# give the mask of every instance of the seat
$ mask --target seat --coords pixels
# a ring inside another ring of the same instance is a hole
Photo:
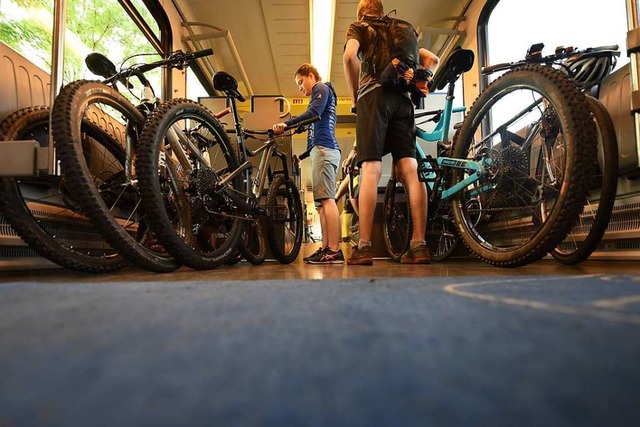
[[[213,80],[214,89],[223,92],[228,96],[237,99],[241,102],[243,102],[247,99],[238,91],[238,84],[236,79],[232,75],[224,71],[220,71],[215,73]]]
[[[449,82],[454,82],[465,72],[470,70],[473,65],[474,59],[474,53],[470,50],[458,47],[449,55],[442,66],[438,70],[431,81],[429,83],[430,90],[442,90]]]

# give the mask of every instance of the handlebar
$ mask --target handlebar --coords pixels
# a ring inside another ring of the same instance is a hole
[[[620,54],[617,43],[616,45],[608,45],[580,50],[573,47],[561,47],[557,48],[553,55],[541,56],[542,45],[533,45],[540,49],[528,54],[524,60],[506,63],[501,63],[489,66],[483,67],[481,71],[482,75],[488,75],[496,72],[510,69],[527,64],[552,64],[576,55],[581,55],[587,57],[595,57],[605,55],[616,56]]]
[[[316,116],[311,118],[303,120],[301,122],[287,126],[284,130],[286,131],[295,128],[301,128],[308,125],[320,120],[320,116]]]
[[[105,83],[110,83],[118,79],[123,75],[134,75],[139,76],[149,71],[159,67],[167,66],[175,68],[182,69],[188,65],[192,61],[198,58],[208,56],[213,54],[213,49],[207,49],[190,53],[186,53],[179,51],[172,53],[169,58],[164,59],[146,64],[139,64],[120,71],[106,80]]]
[[[311,118],[303,120],[300,122],[285,127],[283,131],[287,131],[293,129],[297,130],[294,133],[300,132],[304,127],[319,120],[320,120],[320,116],[316,116]],[[244,129],[244,134],[255,135],[269,135],[269,137],[273,137],[273,130],[271,129],[259,131],[255,130],[250,130]]]

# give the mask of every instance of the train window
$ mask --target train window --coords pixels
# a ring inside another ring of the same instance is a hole
[[[518,0],[500,0],[491,13],[487,29],[488,40],[487,51],[488,60],[487,65],[523,59],[528,49],[532,44],[541,42],[545,44],[545,53],[550,54],[559,46],[573,46],[581,49],[606,45],[618,44],[621,54],[618,60],[617,68],[630,61],[625,52],[627,30],[625,1],[607,2],[606,7],[602,0],[541,0],[525,2]]]
[[[630,61],[625,53],[626,41],[626,9],[623,1],[609,2],[605,8],[601,0],[538,0],[534,2],[523,2],[519,0],[490,0],[487,7],[492,7],[486,26],[486,38],[481,37],[480,51],[485,46],[486,57],[483,66],[520,60],[524,58],[528,49],[535,43],[545,43],[543,54],[551,54],[560,46],[572,46],[580,49],[617,44],[621,53],[617,61],[618,68]],[[525,106],[528,99],[519,99],[512,105],[506,105],[501,109],[495,109],[492,113],[497,121],[505,120],[517,107],[515,103],[522,102]],[[497,78],[502,73],[494,73],[487,78],[489,82]],[[481,44],[486,40],[486,45]]]
[[[208,96],[209,94],[193,71],[191,67],[186,69],[186,93],[188,99],[198,99],[199,97]]]
[[[160,32],[158,24],[141,1],[121,2],[128,6],[129,14],[118,0],[67,0],[66,5],[66,13],[65,54],[63,83],[84,78],[97,79],[87,69],[84,62],[86,55],[92,52],[99,52],[107,55],[118,67],[129,57],[128,64],[158,60],[159,56],[154,45],[131,17],[130,12],[140,16],[152,33],[151,37],[157,38]],[[53,0],[1,0],[0,5],[0,40],[44,70],[51,71],[53,10]],[[147,76],[159,93],[162,72],[158,69]]]

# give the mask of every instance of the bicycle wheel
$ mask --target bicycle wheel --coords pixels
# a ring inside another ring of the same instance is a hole
[[[217,188],[223,176],[238,168],[237,156],[221,124],[205,107],[193,101],[178,99],[158,107],[149,117],[144,127],[136,160],[143,205],[149,216],[149,221],[159,240],[176,259],[193,269],[210,269],[218,267],[234,254],[241,230],[243,214],[237,209],[224,192],[228,187]],[[230,181],[231,191],[240,191],[241,175]]]
[[[54,176],[22,178],[0,178],[0,207],[6,219],[22,239],[33,249],[44,257],[66,268],[93,273],[111,272],[117,270],[127,263],[113,248],[108,245],[88,220],[79,210],[62,177]],[[48,146],[49,136],[49,119],[50,109],[46,107],[30,107],[16,112],[7,117],[0,125],[0,140],[36,140],[42,148]],[[96,149],[106,149],[114,144],[114,140],[101,138],[100,132],[93,132],[92,126],[87,126],[86,134],[95,137]],[[119,160],[124,163],[124,151],[120,150]]]
[[[590,117],[585,97],[572,81],[559,72],[548,67],[533,65],[527,65],[507,73],[490,84],[477,98],[464,121],[454,145],[453,157],[481,162],[484,167],[479,179],[475,179],[473,170],[453,169],[451,186],[459,185],[461,189],[450,204],[458,230],[465,243],[474,254],[490,264],[506,267],[514,267],[527,264],[543,257],[563,240],[580,215],[588,192],[588,181],[596,153],[595,126]]]
[[[89,81],[77,81],[63,87],[54,102],[52,118],[52,132],[55,145],[69,189],[86,215],[101,233],[106,241],[131,263],[155,272],[167,272],[175,270],[179,265],[157,242],[147,225],[143,213],[139,210],[140,202],[137,189],[137,180],[132,176],[127,162],[118,161],[112,152],[95,150],[95,144],[87,143],[83,130],[83,123],[92,123],[112,138],[120,142],[118,149],[122,152],[127,140],[135,141],[144,121],[143,114],[116,90],[99,82]]]
[[[400,180],[390,178],[388,182],[385,190],[383,210],[383,233],[385,246],[390,257],[395,261],[399,261],[401,256],[409,249],[410,241],[412,234],[412,221],[410,213],[409,200],[408,194]]]
[[[238,248],[243,257],[252,264],[259,265],[265,261],[267,249],[267,244],[264,237],[262,224],[261,220],[257,219],[255,220],[245,221],[242,233],[238,242]]]
[[[303,236],[304,218],[300,195],[294,182],[291,178],[287,179],[282,175],[277,175],[270,185],[266,201],[267,209],[266,229],[268,242],[274,255],[279,262],[286,264],[293,262],[299,254]]]
[[[460,240],[452,215],[446,203],[441,202],[439,203],[430,203],[430,211],[434,211],[434,215],[429,215],[425,239],[429,248],[432,261],[441,262],[448,258],[455,250],[458,247]],[[436,204],[439,206],[432,206]]]
[[[602,103],[593,97],[587,96],[588,104],[598,131],[598,160],[597,171],[593,177],[592,186],[601,188],[597,208],[593,206],[589,200],[582,215],[565,240],[551,252],[552,256],[561,263],[567,265],[576,264],[588,258],[598,245],[607,228],[616,197],[617,189],[618,163],[618,151],[616,133],[612,120],[605,107]]]

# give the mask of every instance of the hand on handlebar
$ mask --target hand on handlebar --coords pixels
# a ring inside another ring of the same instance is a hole
[[[351,171],[352,169],[356,169],[355,163],[354,160],[357,154],[356,148],[352,149],[347,157],[343,162],[342,166],[342,170],[344,175],[348,175]]]
[[[284,122],[281,123],[273,124],[272,129],[274,133],[274,134],[278,135],[282,134],[287,126]]]

